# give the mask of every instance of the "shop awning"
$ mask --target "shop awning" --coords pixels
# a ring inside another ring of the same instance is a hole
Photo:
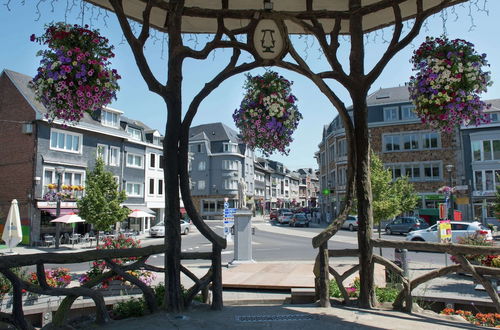
[[[79,211],[79,209],[71,208],[61,208],[60,210],[60,214],[61,216],[73,213],[77,214]],[[38,210],[43,211],[50,213],[52,216],[56,216],[57,212],[56,208],[41,208]]]

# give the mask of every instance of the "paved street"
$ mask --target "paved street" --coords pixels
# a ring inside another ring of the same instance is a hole
[[[279,261],[314,261],[318,250],[312,248],[311,239],[324,229],[315,224],[308,228],[298,227],[297,228],[271,223],[266,220],[253,222],[256,234],[252,236],[253,244],[253,259],[258,262]],[[190,234],[182,236],[182,252],[190,252],[211,251],[211,244],[192,225]],[[357,247],[357,232],[352,232],[345,230],[340,230],[329,242],[329,249],[344,249]],[[438,265],[446,263],[444,254],[437,253],[409,252],[408,257],[409,262],[417,262],[421,264]],[[229,242],[227,249],[222,252],[222,261],[225,265],[234,259],[234,242]],[[145,246],[162,243],[164,238],[153,238],[146,236],[141,239],[141,245]],[[223,234],[222,220],[210,220],[206,223],[219,234]],[[164,264],[163,254],[152,256],[148,262],[159,267]],[[88,268],[88,264],[69,264],[68,267],[75,272],[85,272]],[[382,238],[392,240],[404,240],[405,235],[386,235],[383,231]],[[394,260],[394,249],[383,249],[383,255]],[[342,262],[356,263],[358,259],[352,258],[343,258]],[[188,261],[185,263],[200,263],[200,261]],[[378,233],[374,232],[374,237],[378,237]],[[377,248],[374,253],[379,253]]]

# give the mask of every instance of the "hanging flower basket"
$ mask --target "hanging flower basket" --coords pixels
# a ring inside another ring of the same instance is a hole
[[[297,99],[291,92],[291,87],[292,83],[275,72],[268,71],[262,75],[252,76],[248,73],[246,82],[244,86],[246,92],[239,109],[234,110],[233,118],[236,125],[240,130],[244,142],[252,149],[259,149],[267,156],[277,151],[285,155],[290,151],[287,148],[292,141],[292,134],[295,131],[302,116],[298,110],[295,103]]]
[[[490,122],[489,116],[482,111],[490,107],[478,97],[492,84],[489,71],[483,71],[483,66],[488,66],[485,53],[481,55],[476,52],[472,43],[459,39],[449,40],[445,37],[437,38],[427,37],[426,41],[415,51],[411,61],[414,71],[417,71],[416,75],[411,77],[409,85],[410,97],[416,106],[415,111],[423,123],[428,124],[431,128],[447,133],[451,133],[455,127],[462,125],[479,125]]]
[[[108,39],[100,36],[98,30],[90,30],[86,24],[83,28],[77,25],[70,25],[60,22],[47,26],[44,34],[39,37],[32,35],[30,39],[35,42],[47,45],[48,50],[38,51],[37,56],[42,56],[38,72],[29,85],[36,95],[36,99],[42,103],[47,109],[46,118],[50,121],[58,119],[70,124],[78,123],[83,116],[85,112],[90,113],[107,105],[116,97],[116,92],[120,89],[116,81],[121,78],[115,69],[110,69],[109,58],[114,57],[113,46],[108,45]]]

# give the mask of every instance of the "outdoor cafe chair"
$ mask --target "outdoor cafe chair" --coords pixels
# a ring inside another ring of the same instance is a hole
[[[64,242],[65,244],[69,244],[70,242],[70,238],[69,233],[64,233]]]
[[[74,246],[75,243],[79,243],[80,239],[80,235],[78,234],[73,234],[75,235],[71,235],[69,239],[70,239],[70,243]]]
[[[55,241],[54,236],[47,234],[44,237],[44,243],[48,246],[46,247],[50,247],[51,244],[55,244]]]

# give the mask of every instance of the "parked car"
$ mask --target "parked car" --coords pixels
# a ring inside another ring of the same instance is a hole
[[[466,237],[472,235],[484,235],[487,241],[492,241],[493,237],[491,231],[486,227],[479,222],[473,222],[451,221],[452,239],[452,243],[457,243],[459,237]],[[426,229],[414,231],[408,234],[406,238],[407,241],[421,241],[438,243],[438,225],[436,224]]]
[[[413,231],[427,228],[430,226],[423,219],[416,217],[401,217],[393,220],[385,226],[385,230],[386,234],[391,235],[397,233],[401,234],[405,233],[409,233]]]
[[[272,209],[270,213],[270,220],[277,220],[279,213],[278,215],[278,210],[276,209]]]
[[[293,215],[293,213],[291,212],[283,212],[282,214],[278,216],[278,222],[281,224],[287,223],[287,225],[290,221],[290,219]]]
[[[296,213],[290,218],[289,225],[289,226],[294,227],[301,226],[305,227],[309,227],[309,220],[306,215],[307,214],[301,213]]]
[[[149,232],[151,237],[164,237],[165,235],[165,225],[164,221],[162,221],[150,228]],[[190,231],[191,224],[190,220],[186,220],[182,219],[180,221],[181,230],[181,234],[187,235]]]
[[[358,216],[356,215],[348,215],[341,228],[344,229],[348,229],[351,231],[357,230],[358,228]]]

